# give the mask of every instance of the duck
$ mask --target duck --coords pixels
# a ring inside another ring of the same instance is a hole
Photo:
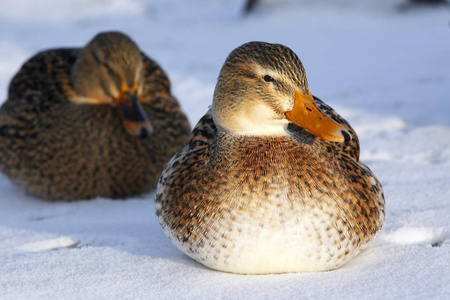
[[[117,199],[123,199],[154,191],[163,168],[173,155],[186,144],[191,130],[189,122],[178,101],[172,94],[169,78],[159,65],[140,50],[136,43],[124,33],[112,31],[99,33],[82,48],[60,48],[41,51],[26,61],[10,82],[7,99],[0,108],[0,172],[28,195],[51,201],[69,201],[90,199],[99,197]]]
[[[192,130],[188,143],[174,155],[163,171],[156,190],[155,205],[156,216],[165,234],[184,254],[211,269],[238,274],[269,274],[329,271],[342,266],[366,248],[382,228],[385,212],[385,202],[381,184],[370,169],[359,160],[360,147],[357,135],[349,123],[326,104],[310,92],[304,67],[296,54],[284,45],[261,42],[249,42],[233,50],[227,58],[220,72],[214,92],[212,105]]]

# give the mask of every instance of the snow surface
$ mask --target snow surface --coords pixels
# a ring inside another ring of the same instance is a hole
[[[9,80],[27,58],[42,49],[83,45],[99,31],[120,30],[130,35],[144,51],[159,62],[171,77],[174,91],[193,124],[203,115],[211,101],[216,78],[227,54],[242,43],[253,40],[283,43],[293,49],[301,58],[306,68],[312,93],[329,103],[354,126],[361,140],[361,157],[381,180],[385,190],[387,215],[383,231],[368,249],[344,267],[332,272],[254,276],[235,275],[209,270],[185,256],[173,246],[160,229],[154,214],[154,193],[126,201],[102,199],[72,203],[50,203],[27,196],[0,174],[0,299],[7,299],[261,299],[313,298],[318,299],[450,299],[450,9],[444,8],[398,9],[403,1],[369,0],[265,1],[246,19],[242,15],[243,0],[190,1],[86,0],[1,0],[0,5],[0,99],[5,99]]]

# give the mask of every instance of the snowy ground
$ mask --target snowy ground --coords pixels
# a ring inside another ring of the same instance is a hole
[[[381,234],[370,248],[341,269],[324,273],[248,276],[227,274],[208,270],[180,253],[162,233],[154,215],[152,194],[126,201],[103,199],[73,203],[49,203],[26,196],[0,174],[0,299],[208,299],[213,298],[236,299],[260,298],[273,299],[303,298],[362,299],[450,299],[450,10],[446,8],[398,10],[399,1],[320,0],[316,1],[265,1],[248,19],[241,16],[242,0],[193,1],[83,0],[2,0],[0,6],[0,99],[6,99],[8,81],[26,59],[41,49],[83,45],[99,31],[116,29],[128,33],[143,50],[162,65],[172,79],[174,92],[194,125],[210,104],[218,72],[228,53],[242,43],[252,40],[284,43],[293,49],[301,58],[306,68],[312,93],[329,103],[354,126],[361,140],[362,160],[370,166],[384,185],[387,208],[386,222]]]

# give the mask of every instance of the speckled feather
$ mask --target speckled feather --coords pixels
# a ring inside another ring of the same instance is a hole
[[[39,53],[26,62],[10,83],[8,99],[0,109],[0,170],[16,184],[32,195],[52,200],[73,200],[97,197],[123,198],[149,191],[155,188],[159,175],[167,161],[185,142],[191,128],[176,99],[170,95],[170,81],[158,64],[143,54],[145,81],[143,94],[140,100],[145,111],[155,130],[151,137],[142,139],[127,134],[112,106],[73,103],[68,100],[75,95],[70,80],[70,73],[80,49],[55,49]]]
[[[384,218],[384,198],[381,185],[369,168],[359,161],[359,142],[356,134],[349,124],[330,107],[314,96],[315,101],[325,115],[343,125],[352,137],[350,141],[339,143],[326,141],[291,123],[287,127],[288,134],[281,136],[256,136],[235,134],[219,129],[214,120],[214,110],[209,110],[193,129],[188,145],[177,153],[164,169],[158,185],[156,199],[156,214],[165,233],[180,250],[210,268],[235,273],[256,274],[331,270],[343,265],[365,248],[381,229]]]

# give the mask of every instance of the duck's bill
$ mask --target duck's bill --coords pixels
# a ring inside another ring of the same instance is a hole
[[[321,112],[308,89],[308,96],[296,90],[295,91],[295,95],[294,106],[292,110],[286,113],[286,118],[292,122],[308,131],[318,137],[328,141],[339,142],[343,142],[350,136],[347,130],[342,126]]]
[[[121,94],[116,100],[115,104],[117,108],[122,119],[123,124],[127,132],[131,135],[141,137],[146,137],[150,136],[153,132],[153,128],[146,115],[141,105],[138,100],[136,91],[129,92],[125,90],[121,92]]]

